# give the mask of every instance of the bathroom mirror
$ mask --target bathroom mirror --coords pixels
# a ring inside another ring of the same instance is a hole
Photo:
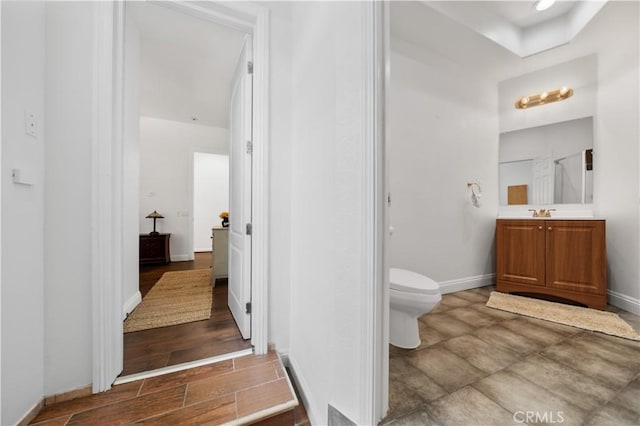
[[[499,143],[499,165],[500,205],[516,205],[573,204],[589,204],[593,202],[593,117],[588,117],[541,126],[501,133]]]

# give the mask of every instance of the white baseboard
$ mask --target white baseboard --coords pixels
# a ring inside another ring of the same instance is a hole
[[[477,276],[467,277],[459,279],[444,281],[439,283],[440,287],[441,293],[444,294],[467,290],[495,284],[495,273],[487,274]]]
[[[186,261],[194,260],[193,253],[192,255],[186,254],[179,254],[173,255],[172,253],[171,257],[171,261],[173,262]]]
[[[279,356],[282,362],[285,367],[290,368],[289,357],[288,352],[284,352],[277,350]]]
[[[298,365],[292,357],[288,354],[286,354],[287,365],[297,386],[299,393],[308,415],[311,424],[313,425],[320,424],[316,411],[311,403],[310,398],[312,394],[308,383],[304,378]],[[284,361],[281,354],[281,359]]]
[[[608,290],[608,303],[619,308],[634,314],[640,316],[640,300],[631,297],[624,294],[620,293],[610,290]]]
[[[142,299],[140,291],[138,291],[132,295],[123,305],[123,310],[122,314],[123,320],[130,314],[141,301]]]

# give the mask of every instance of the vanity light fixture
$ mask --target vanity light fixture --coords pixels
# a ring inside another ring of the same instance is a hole
[[[524,109],[566,99],[573,95],[573,89],[562,87],[562,88],[535,94],[524,96],[516,101],[515,105],[516,109]]]
[[[538,0],[534,5],[537,11],[543,11],[549,8],[554,4],[556,0]]]

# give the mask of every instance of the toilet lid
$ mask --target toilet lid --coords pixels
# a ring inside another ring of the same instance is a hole
[[[439,294],[440,290],[439,285],[431,279],[425,276],[412,271],[395,268],[390,268],[390,288],[397,291],[406,292],[426,294]]]

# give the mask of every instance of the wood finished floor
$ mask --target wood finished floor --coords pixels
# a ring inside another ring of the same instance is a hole
[[[218,282],[214,288],[211,319],[124,334],[124,365],[123,376],[220,355],[251,348],[250,341],[243,339],[227,306],[227,284]],[[140,267],[140,290],[143,298],[165,272],[196,269],[206,269],[211,267],[211,252],[196,253],[194,261],[175,262],[165,265]]]
[[[36,425],[121,425],[129,424],[180,425],[223,424],[258,413],[272,416],[252,423],[263,425],[308,425],[309,421],[303,406],[273,412],[274,408],[283,404],[294,405],[295,398],[280,360],[275,351],[271,350],[267,355],[257,356],[251,355],[178,372],[115,386],[110,391],[45,406],[31,424]]]

